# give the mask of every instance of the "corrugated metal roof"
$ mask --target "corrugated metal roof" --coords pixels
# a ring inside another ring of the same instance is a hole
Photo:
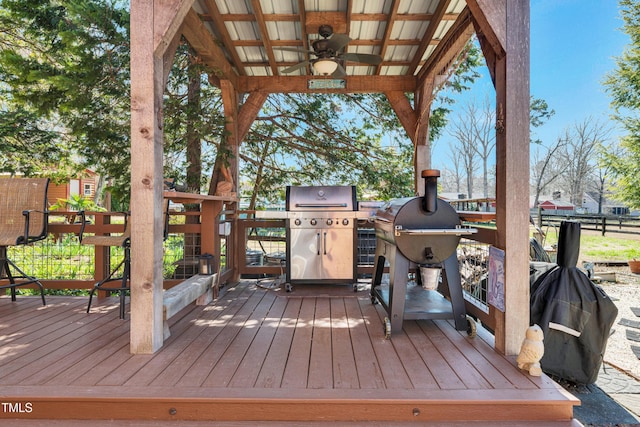
[[[327,24],[345,32],[351,40],[342,50],[331,57],[343,64],[348,75],[398,75],[417,74],[439,44],[453,28],[456,19],[466,8],[466,0],[400,0],[395,3],[390,0],[304,0],[304,10],[299,10],[299,2],[295,0],[261,0],[257,3],[260,10],[254,10],[250,0],[198,0],[193,8],[201,17],[209,29],[216,44],[221,47],[227,59],[239,75],[272,75],[276,73],[282,75],[304,75],[314,72],[310,66],[302,66],[285,74],[285,70],[303,61],[315,61],[323,52],[313,52],[312,42],[322,37],[317,33],[320,25]],[[371,55],[380,55],[382,62],[378,65],[341,60],[340,53]]]

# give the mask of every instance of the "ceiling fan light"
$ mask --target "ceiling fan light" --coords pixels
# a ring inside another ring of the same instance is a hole
[[[318,74],[325,75],[330,75],[335,72],[338,66],[337,62],[330,59],[320,59],[313,63],[313,67]]]

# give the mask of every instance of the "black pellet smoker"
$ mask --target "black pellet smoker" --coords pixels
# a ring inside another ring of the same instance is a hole
[[[385,334],[388,338],[394,333],[401,331],[404,319],[453,319],[457,330],[466,331],[470,336],[475,336],[475,322],[467,317],[464,302],[456,250],[462,236],[474,234],[477,230],[462,225],[460,217],[451,205],[437,196],[437,180],[440,175],[439,170],[430,169],[422,171],[421,175],[425,183],[424,195],[420,197],[402,198],[389,201],[378,210],[375,217],[376,249],[374,274],[371,289],[371,299],[373,303],[381,303],[388,315],[384,322]],[[447,286],[448,299],[434,287],[425,286],[408,280],[410,270],[441,269],[441,286]],[[384,271],[388,266],[389,276],[388,283],[382,283]]]

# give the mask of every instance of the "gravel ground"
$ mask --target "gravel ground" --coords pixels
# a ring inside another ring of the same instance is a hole
[[[596,278],[599,272],[616,272],[616,282],[601,281],[599,284],[618,307],[618,316],[612,328],[612,332],[608,340],[604,360],[605,362],[630,375],[640,381],[640,342],[631,340],[627,337],[628,332],[640,334],[640,319],[630,308],[636,308],[640,311],[640,275],[630,273],[629,267],[614,267],[596,266],[595,273]],[[620,324],[621,319],[632,320],[639,328]],[[632,347],[636,347],[639,357],[634,354]]]

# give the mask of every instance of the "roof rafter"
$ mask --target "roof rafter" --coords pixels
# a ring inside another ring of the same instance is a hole
[[[222,50],[217,44],[196,13],[192,9],[185,16],[182,28],[182,33],[193,48],[206,65],[214,69],[218,78],[229,80],[235,84],[238,76],[227,60]]]
[[[271,69],[272,75],[278,75],[278,70],[273,51],[267,27],[264,18],[264,16],[260,2],[260,0],[251,0],[251,4],[255,15],[257,20],[258,26],[263,44],[269,63]]]
[[[205,3],[210,13],[210,15],[220,34],[221,40],[223,44],[227,49],[232,58],[233,64],[239,75],[244,75],[246,74],[240,58],[234,46],[234,44],[224,24],[224,20],[223,20],[216,3],[215,0],[205,0]]]
[[[392,24],[397,14],[398,9],[400,1],[398,0],[393,0],[390,12],[386,20],[385,29],[381,47],[380,54],[384,62],[385,57],[387,48],[389,44],[392,28]],[[377,66],[376,74],[379,74],[381,69],[383,65],[382,62]]]
[[[413,74],[422,61],[425,52],[431,41],[432,40],[438,25],[442,19],[449,5],[451,0],[441,0],[438,4],[432,20],[430,20],[422,40],[414,57],[408,71],[409,74]]]

